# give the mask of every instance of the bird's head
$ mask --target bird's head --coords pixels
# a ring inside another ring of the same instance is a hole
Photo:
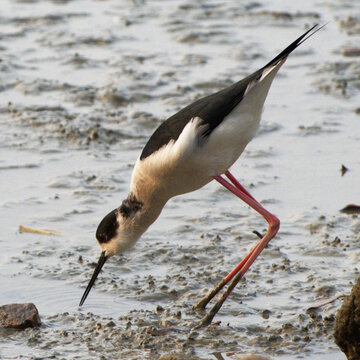
[[[96,233],[96,238],[101,248],[101,254],[91,279],[84,293],[80,302],[80,306],[83,304],[91,289],[101,269],[109,257],[123,252],[129,249],[134,245],[146,228],[140,227],[138,214],[142,207],[142,203],[138,201],[130,195],[122,204],[119,208],[113,210],[105,216],[98,226]]]

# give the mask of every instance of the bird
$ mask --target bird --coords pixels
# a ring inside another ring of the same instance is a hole
[[[159,216],[168,200],[176,196],[194,191],[215,180],[263,216],[268,224],[267,232],[260,240],[254,248],[200,301],[195,305],[195,309],[202,309],[227,285],[229,286],[198,326],[209,325],[233,289],[269,242],[279,232],[280,220],[261,205],[240,183],[230,171],[231,167],[241,155],[247,145],[255,135],[259,127],[264,103],[274,78],[290,54],[299,46],[323,27],[316,24],[300,36],[263,67],[230,86],[215,93],[199,99],[177,112],[162,123],[152,134],[135,163],[131,178],[129,195],[118,207],[111,211],[102,219],[96,231],[96,238],[101,248],[101,253],[97,265],[78,306],[82,306],[106,261],[114,255],[123,253],[133,247],[142,235]]]

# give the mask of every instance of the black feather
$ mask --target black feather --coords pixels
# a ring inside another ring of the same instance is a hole
[[[129,217],[141,209],[143,205],[143,203],[136,198],[133,194],[130,194],[127,199],[124,200],[118,210],[120,210],[119,211],[123,217],[127,218]]]
[[[116,209],[115,209],[105,216],[98,226],[96,233],[96,239],[97,239],[99,243],[106,243],[110,241],[113,237],[115,237],[118,227],[118,223],[116,214],[118,210]]]

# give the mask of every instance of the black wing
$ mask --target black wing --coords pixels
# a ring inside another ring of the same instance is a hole
[[[142,160],[161,148],[172,140],[177,140],[187,123],[193,118],[198,117],[202,119],[201,125],[207,125],[206,129],[202,135],[207,137],[241,101],[249,84],[260,79],[264,70],[274,65],[284,59],[304,41],[320,29],[320,27],[307,37],[306,36],[319,25],[315,25],[297,39],[266,65],[252,74],[236,83],[218,92],[200,99],[184,108],[169,118],[157,128],[148,141],[143,150],[140,159]]]

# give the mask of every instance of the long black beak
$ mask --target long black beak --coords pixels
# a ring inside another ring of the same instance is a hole
[[[109,256],[106,256],[104,250],[101,254],[96,267],[89,283],[83,295],[79,304],[79,306],[82,306],[88,295],[92,287],[93,286],[98,275]]]

